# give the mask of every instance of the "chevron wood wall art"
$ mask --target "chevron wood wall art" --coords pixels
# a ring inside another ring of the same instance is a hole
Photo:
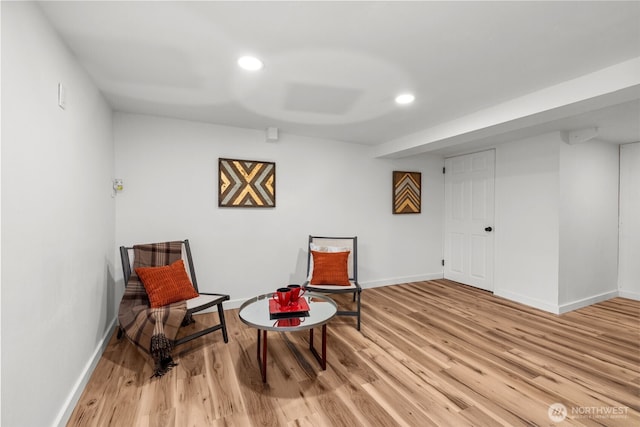
[[[413,172],[393,171],[393,214],[417,214],[421,212],[421,172]]]
[[[247,207],[266,208],[275,207],[276,203],[276,170],[275,163],[258,161],[219,158],[219,190],[218,195],[219,207]]]

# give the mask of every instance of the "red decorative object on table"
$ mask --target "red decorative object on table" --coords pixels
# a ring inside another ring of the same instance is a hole
[[[306,315],[310,308],[308,304],[304,298],[300,298],[296,303],[285,306],[281,306],[277,301],[272,298],[269,301],[269,311],[271,315],[282,317],[293,317],[302,315]]]

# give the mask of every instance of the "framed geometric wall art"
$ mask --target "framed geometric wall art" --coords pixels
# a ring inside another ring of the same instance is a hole
[[[276,206],[276,168],[273,162],[219,158],[218,207],[238,207],[271,208]]]
[[[421,172],[415,172],[393,171],[393,214],[417,214],[421,213]]]

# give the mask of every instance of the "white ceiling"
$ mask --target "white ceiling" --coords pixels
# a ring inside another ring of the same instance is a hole
[[[640,62],[640,2],[267,2],[103,2],[75,2],[41,2],[41,8],[116,111],[150,114],[256,129],[278,127],[281,132],[374,145],[386,156],[436,150],[444,152],[473,143],[542,131],[599,127],[599,139],[617,143],[640,141],[640,73],[634,76]],[[517,100],[528,103],[534,94],[547,99],[565,93],[552,108],[540,102],[540,108],[500,121],[501,127],[478,123],[463,132],[468,138],[434,137],[442,144],[427,144],[425,136],[450,124],[496,113],[496,105],[506,109]],[[236,67],[237,57],[249,53],[260,56],[266,67],[252,74]],[[414,91],[416,103],[401,108],[393,103],[396,93]],[[582,89],[583,96],[567,96],[567,88],[580,86],[602,88],[600,92]],[[622,63],[626,64],[607,74],[600,71]]]

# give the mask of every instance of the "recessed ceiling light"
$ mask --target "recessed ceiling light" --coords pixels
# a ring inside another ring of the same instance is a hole
[[[259,70],[263,68],[263,64],[261,60],[255,57],[251,56],[244,56],[239,58],[237,62],[240,67],[246,70],[251,71],[255,71]]]
[[[404,93],[406,94],[402,94],[398,95],[395,99],[396,104],[408,104],[412,103],[415,99],[414,95],[410,93]]]

